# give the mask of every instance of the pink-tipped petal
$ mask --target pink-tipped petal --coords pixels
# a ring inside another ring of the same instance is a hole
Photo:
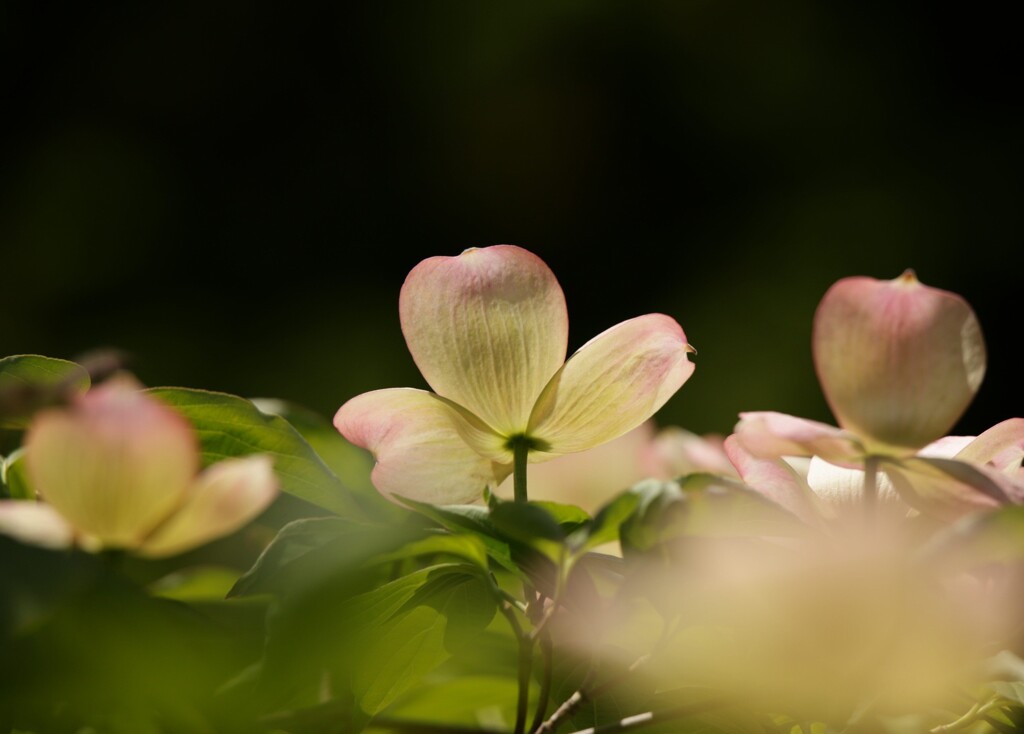
[[[54,508],[46,504],[32,501],[0,500],[0,534],[10,536],[23,543],[53,549],[62,549],[70,547],[73,541],[73,529]]]
[[[102,546],[134,548],[179,505],[199,467],[197,436],[185,419],[158,401],[142,393],[135,382],[125,378],[111,380],[78,399],[70,409],[51,410],[39,415],[33,422],[26,440],[26,466],[33,488],[81,533],[95,538]]]
[[[537,396],[565,359],[569,322],[563,293],[553,273],[541,259],[522,248],[506,245],[467,250],[457,257],[432,257],[418,264],[409,274],[402,289],[399,306],[403,333],[415,362],[434,391],[469,410],[502,435],[508,436],[523,432]]]
[[[864,450],[857,438],[850,433],[826,424],[776,412],[743,412],[733,434],[749,453],[758,458],[776,458],[782,456],[818,456],[830,462],[844,466],[855,467],[860,465]]]
[[[724,450],[722,437],[713,435],[701,436],[681,428],[670,426],[661,430],[651,442],[645,455],[645,465],[649,476],[664,478],[672,478],[700,472],[714,474],[727,477],[738,477],[737,471]]]
[[[613,439],[636,427],[652,416],[682,385],[695,370],[687,356],[692,351],[680,326],[674,319],[662,314],[649,314],[620,323],[592,339],[571,357],[550,381],[539,398],[530,418],[529,435],[545,444],[549,453],[560,454],[581,451]]]
[[[815,526],[820,524],[821,516],[815,499],[805,480],[790,466],[778,458],[770,459],[760,458],[750,453],[739,437],[734,434],[724,440],[724,451],[744,483],[809,524]]]
[[[268,456],[255,455],[243,458],[224,460],[204,470],[195,480],[182,506],[143,543],[139,550],[140,555],[152,557],[164,557],[180,553],[236,531],[261,513],[277,497],[278,483],[272,467],[272,461]]]
[[[485,487],[494,487],[510,473],[511,465],[499,463],[475,451],[465,439],[467,430],[478,431],[480,442],[487,436],[478,428],[467,427],[468,419],[453,406],[429,392],[407,388],[397,388],[364,393],[346,402],[335,415],[334,425],[347,440],[374,453],[377,462],[371,476],[376,489],[387,495],[398,495],[429,503],[450,504],[479,500]],[[491,453],[497,452],[502,438],[491,433]]]
[[[858,434],[872,452],[907,455],[948,432],[977,392],[985,372],[986,352],[980,328],[972,309],[961,297],[949,292],[922,285],[910,271],[891,281],[881,281],[865,277],[844,278],[832,286],[819,304],[814,320],[813,351],[817,372],[826,398],[840,426]]]
[[[1024,484],[1024,468],[1021,463],[1024,458],[1024,418],[1013,418],[1004,421],[988,429],[960,450],[954,458],[980,465],[990,465],[997,470]]]

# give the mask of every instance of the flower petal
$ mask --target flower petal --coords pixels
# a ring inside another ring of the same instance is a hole
[[[673,478],[700,472],[715,474],[728,477],[738,477],[737,471],[724,450],[722,437],[713,435],[701,436],[676,426],[670,426],[661,430],[653,440],[645,458],[649,476],[661,478]]]
[[[864,470],[838,466],[814,456],[810,461],[807,477],[808,486],[827,505],[840,513],[858,511],[864,506],[864,489],[866,474]],[[910,508],[901,498],[889,479],[887,472],[888,464],[877,470],[875,477],[875,488],[876,506],[890,509],[896,514],[905,515]]]
[[[61,549],[70,547],[73,541],[73,528],[53,507],[41,502],[14,500],[0,500],[0,533],[12,537],[21,542],[52,549]]]
[[[898,462],[887,462],[886,472],[900,496],[906,503],[925,514],[935,516],[945,520],[952,520],[971,512],[992,509],[1008,501],[1007,491],[1009,483],[996,472],[952,459],[914,457]]]
[[[734,435],[747,451],[757,458],[776,458],[782,456],[819,456],[833,463],[853,467],[860,466],[864,450],[855,436],[850,433],[826,424],[776,412],[762,411],[741,413]]]
[[[498,432],[506,436],[524,432],[532,407],[544,386],[564,361],[567,346],[568,322],[564,296],[555,276],[540,258],[516,246],[502,245],[466,251],[456,257],[435,257],[422,261],[410,272],[402,288],[399,307],[403,333],[416,364],[434,391],[471,411]]]
[[[592,339],[573,355],[553,377],[539,398],[530,418],[528,433],[530,437],[546,444],[544,451],[561,454],[584,450],[613,439],[636,427],[649,418],[678,390],[694,371],[694,365],[686,356],[692,351],[679,324],[671,317],[661,314],[649,314],[620,323]]]
[[[594,514],[616,496],[650,475],[647,470],[647,455],[650,450],[654,432],[653,424],[647,422],[611,441],[582,452],[559,456],[550,461],[529,464],[527,474],[530,499],[574,505]],[[498,489],[498,495],[511,498],[513,491],[512,482],[509,478]]]
[[[804,480],[793,468],[778,458],[760,458],[750,453],[739,437],[734,434],[725,439],[724,450],[744,483],[809,524],[816,526],[820,524],[821,516],[814,496]]]
[[[906,455],[947,433],[976,394],[985,372],[986,352],[979,325],[969,305],[959,295],[922,285],[910,270],[894,280],[881,281],[865,277],[846,278],[833,285],[823,298],[814,317],[813,350],[817,373],[827,400],[840,425],[861,437],[872,452]]]
[[[243,458],[224,460],[209,467],[198,476],[190,489],[183,505],[142,544],[138,551],[142,556],[163,557],[177,554],[236,531],[262,512],[277,497],[278,483],[272,467],[272,461],[268,456],[254,455]]]
[[[344,404],[335,416],[334,424],[347,440],[372,452],[377,460],[371,479],[379,491],[388,495],[399,495],[425,502],[449,504],[479,500],[486,486],[495,486],[511,472],[511,465],[499,463],[475,451],[463,436],[475,429],[481,442],[487,435],[470,426],[465,416],[447,402],[428,392],[409,388],[399,388],[374,391],[357,396]],[[492,433],[492,449],[499,446],[502,438]]]
[[[1024,483],[1024,468],[1021,463],[1024,458],[1024,418],[1013,418],[1004,421],[986,430],[955,455],[957,459],[981,465],[991,465],[997,470]]]
[[[104,546],[134,548],[180,503],[198,469],[199,457],[196,435],[185,419],[161,403],[139,391],[135,381],[124,378],[109,381],[80,397],[70,409],[50,410],[35,418],[26,439],[26,467],[34,489],[81,533],[95,537]]]

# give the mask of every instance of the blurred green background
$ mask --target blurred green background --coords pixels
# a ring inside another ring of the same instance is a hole
[[[1019,317],[1024,147],[1022,140],[1021,46],[1010,6],[784,2],[332,3],[218,2],[50,4],[5,0],[0,6],[0,354],[31,352],[70,358],[97,347],[123,348],[142,381],[288,398],[327,414],[358,391],[423,383],[404,347],[397,316],[397,295],[406,272],[424,257],[500,242],[525,245],[550,263],[568,294],[572,349],[619,320],[655,310],[675,315],[699,350],[697,374],[660,416],[698,431],[728,431],[742,409],[775,409],[827,420],[808,345],[813,308],[832,281],[853,273],[890,278],[913,266],[923,282],[960,292],[974,305],[989,340],[990,369],[981,393],[958,430],[973,433],[1020,411]]]

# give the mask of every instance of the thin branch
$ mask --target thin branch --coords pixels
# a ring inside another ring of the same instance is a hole
[[[551,717],[534,730],[534,734],[553,734],[561,724],[574,714],[586,703],[606,693],[622,683],[637,669],[641,667],[650,659],[650,655],[644,655],[637,659],[627,670],[597,686],[591,687],[591,682],[594,676],[594,668],[590,669],[581,684],[579,689],[561,704]]]
[[[651,711],[624,718],[615,722],[574,732],[571,734],[609,734],[613,732],[631,731],[666,722],[692,717],[720,707],[724,704],[724,699],[712,699],[697,703],[692,703],[658,711]]]

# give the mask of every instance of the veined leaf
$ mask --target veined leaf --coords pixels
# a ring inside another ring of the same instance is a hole
[[[69,397],[86,391],[90,384],[89,374],[83,367],[73,362],[36,355],[16,355],[0,359],[0,428],[13,429],[25,429],[33,414],[40,409],[63,402]]]
[[[413,528],[370,526],[336,516],[296,520],[285,526],[263,552],[252,567],[232,587],[229,596],[244,596],[264,593],[287,594],[317,587],[348,572],[352,572],[376,556],[395,551],[404,544],[421,537],[422,532]]]
[[[263,413],[251,401],[229,394],[192,389],[164,387],[151,389],[149,393],[181,413],[192,423],[200,439],[204,466],[223,459],[261,453],[271,455],[283,491],[339,515],[350,517],[365,517],[364,513],[353,493],[330,469],[294,427],[281,417]]]
[[[406,576],[353,599],[346,615],[354,629],[360,630],[360,638],[353,653],[360,660],[353,670],[352,687],[358,705],[366,715],[371,716],[383,710],[451,656],[467,649],[490,622],[496,610],[495,600],[484,576],[474,567],[462,563],[430,567]]]
[[[5,490],[4,496],[14,499],[32,500],[37,497],[30,485],[25,471],[24,452],[23,448],[13,452],[0,462],[0,481],[3,485]]]
[[[283,400],[259,398],[251,401],[262,413],[281,417],[294,427],[327,466],[351,492],[367,516],[382,520],[399,519],[404,512],[398,506],[384,498],[373,486],[370,477],[374,462],[369,452],[350,443],[343,437],[328,419],[304,407]]]
[[[522,572],[513,560],[508,543],[502,538],[492,522],[487,508],[474,505],[457,505],[439,506],[399,497],[402,503],[446,529],[456,534],[469,533],[480,539],[486,549],[488,556],[504,569],[522,577]]]

